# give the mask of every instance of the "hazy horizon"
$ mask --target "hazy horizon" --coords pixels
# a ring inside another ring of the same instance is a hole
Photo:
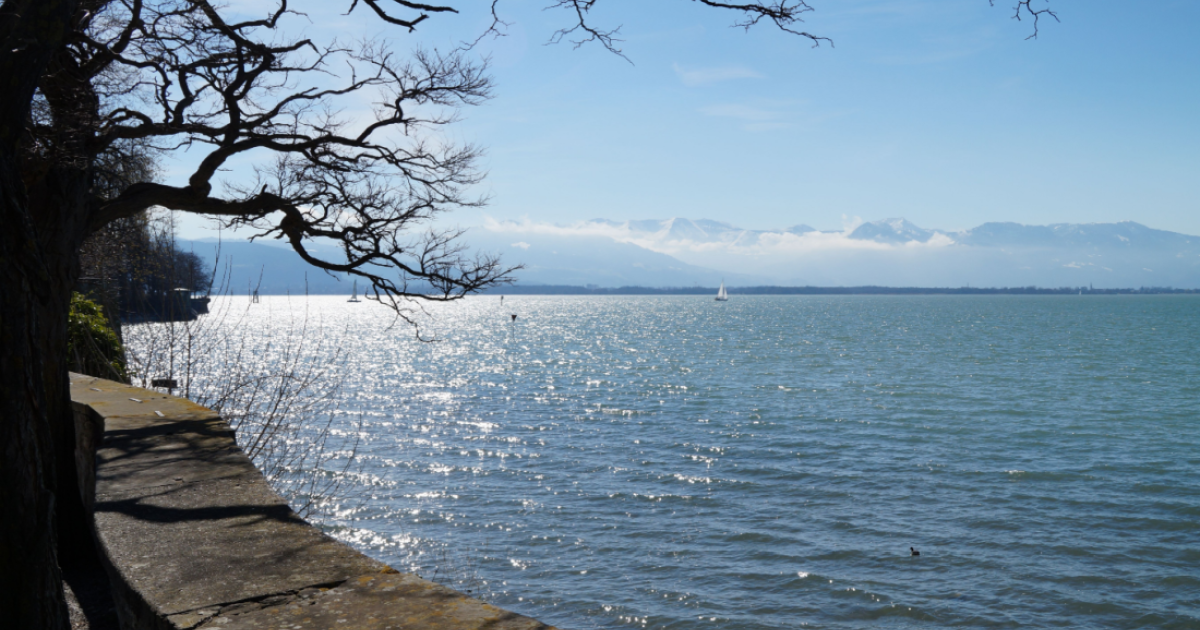
[[[1102,289],[1149,287],[1200,288],[1200,237],[1154,229],[1134,222],[1028,226],[1012,223],[991,223],[960,231],[937,230],[899,219],[848,222],[840,231],[819,231],[803,224],[770,231],[745,230],[725,222],[677,217],[664,220],[615,221],[600,218],[568,225],[530,222],[494,222],[469,230],[462,239],[476,251],[500,254],[506,266],[524,265],[514,275],[518,284],[616,287],[635,286],[655,288],[713,286],[724,280],[732,286],[1041,287],[1090,286]],[[234,265],[239,288],[265,272],[264,293],[344,292],[344,282],[327,274],[311,274],[286,244],[271,240],[250,244],[233,239],[223,241],[223,256]],[[211,240],[187,244],[211,262],[217,255]],[[330,259],[337,258],[333,245],[315,243],[309,246]]]

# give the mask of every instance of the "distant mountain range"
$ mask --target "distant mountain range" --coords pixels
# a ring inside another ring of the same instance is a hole
[[[1167,231],[1153,229],[1131,221],[1105,224],[1055,224],[1044,226],[1031,226],[1008,222],[991,222],[972,229],[954,232],[923,229],[903,219],[888,219],[862,224],[851,233],[848,238],[895,244],[901,244],[913,241],[924,243],[939,235],[951,239],[954,243],[966,246],[1075,249],[1082,248],[1107,249],[1119,248],[1127,250],[1135,249],[1156,250],[1165,248],[1185,252],[1196,251],[1200,238]]]
[[[716,285],[722,276],[732,283],[837,286],[1042,286],[1051,287],[1091,285],[1109,287],[1167,286],[1190,288],[1200,287],[1200,237],[1153,229],[1134,222],[1033,226],[1014,223],[986,223],[970,230],[953,231],[922,228],[902,218],[857,223],[839,231],[820,231],[802,224],[775,230],[747,230],[726,222],[680,218],[618,222],[602,218],[566,226],[523,222],[492,222],[485,229],[515,241],[532,234],[557,239],[555,247],[566,248],[573,238],[605,238],[664,254],[692,266],[712,270],[707,285]],[[538,276],[537,283],[557,283]]]
[[[472,249],[500,253],[506,263],[525,265],[515,274],[522,285],[685,287],[714,287],[723,280],[731,286],[771,285],[792,286],[1056,287],[1093,285],[1097,288],[1168,286],[1200,289],[1200,237],[1153,229],[1134,222],[1033,226],[1014,223],[987,223],[968,230],[952,231],[922,228],[900,218],[857,223],[839,231],[820,231],[802,224],[776,230],[746,230],[724,222],[702,219],[674,219],[617,221],[599,219],[568,225],[525,222],[493,222],[470,230],[462,239]],[[329,274],[305,265],[285,244],[236,241],[222,244],[223,269],[237,293],[261,280],[260,293],[336,293],[349,293],[349,282],[339,274]],[[185,245],[212,261],[217,244],[196,240]]]
[[[802,224],[779,230],[747,230],[719,221],[673,218],[664,220],[642,220],[619,222],[599,218],[572,227],[585,232],[589,226],[601,226],[614,232],[627,231],[633,238],[641,237],[664,243],[674,242],[716,243],[746,247],[761,244],[764,238],[788,235],[825,234],[844,235],[846,239],[893,245],[916,243],[925,244],[939,237],[950,240],[941,243],[986,247],[1041,247],[1045,248],[1116,247],[1151,249],[1171,248],[1181,250],[1195,250],[1200,243],[1200,237],[1153,229],[1131,221],[1102,224],[1058,224],[1034,226],[1008,222],[989,222],[973,229],[954,231],[921,228],[901,217],[860,223],[849,230],[823,232]],[[501,226],[520,229],[521,224],[509,222]]]
[[[258,241],[201,239],[180,241],[177,246],[186,251],[191,251],[205,259],[211,267],[215,266],[214,292],[230,292],[241,296],[251,293],[256,289],[263,295],[339,294],[351,292],[351,283],[341,274],[331,274],[307,264],[287,245],[278,241]]]

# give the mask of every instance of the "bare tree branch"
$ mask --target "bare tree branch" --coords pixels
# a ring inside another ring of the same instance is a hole
[[[411,19],[403,19],[392,16],[380,5],[379,0],[361,0],[367,5],[382,19],[386,22],[407,28],[410,32],[414,31],[417,25],[427,19],[429,15],[425,13]],[[406,9],[417,11],[426,11],[434,13],[459,13],[456,9],[448,6],[419,3],[402,0],[391,0],[396,4]],[[360,0],[352,0],[348,13],[352,12]]]
[[[1048,7],[1037,9],[1032,6],[1033,0],[1017,0],[1017,4],[1014,7],[1013,19],[1020,21],[1022,20],[1022,14],[1025,13],[1033,19],[1033,32],[1025,39],[1036,39],[1039,34],[1039,21],[1042,16],[1047,15],[1056,21],[1060,21],[1056,13]],[[995,0],[988,0],[991,6],[995,6]],[[1050,0],[1044,0],[1048,3]]]
[[[488,28],[478,35],[473,41],[469,42],[464,41],[460,46],[459,50],[468,51],[474,49],[479,43],[489,36],[496,38],[503,37],[507,35],[504,29],[511,25],[509,23],[500,18],[497,9],[500,0],[492,0],[489,10],[491,18],[491,22]]]
[[[764,19],[771,21],[782,31],[810,39],[817,48],[823,41],[833,45],[831,39],[795,29],[794,25],[804,22],[801,15],[815,10],[804,0],[775,0],[771,2],[733,3],[720,2],[713,0],[696,0],[707,6],[740,11],[745,14],[744,19],[734,25],[748,30]]]
[[[548,43],[553,44],[561,43],[565,39],[575,33],[580,33],[580,39],[570,39],[575,50],[592,41],[598,42],[608,51],[632,63],[616,45],[623,40],[617,39],[621,26],[608,30],[598,29],[589,24],[587,16],[598,0],[557,0],[545,9],[564,8],[574,13],[574,24],[568,28],[562,28],[553,33]]]

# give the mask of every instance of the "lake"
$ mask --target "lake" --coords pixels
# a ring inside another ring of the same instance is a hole
[[[235,315],[222,325],[262,367],[308,355],[339,381],[331,447],[356,454],[322,523],[328,532],[378,559],[563,628],[895,628],[992,627],[1198,628],[1200,619],[1200,296],[738,296],[723,304],[696,296],[630,297],[483,296],[429,308],[417,318],[437,341],[423,342],[375,302],[347,303],[344,297],[222,299]],[[281,321],[300,318],[312,343],[284,357]]]

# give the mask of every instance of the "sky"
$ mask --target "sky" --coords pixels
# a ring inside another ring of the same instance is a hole
[[[568,224],[594,219],[707,218],[749,229],[770,229],[802,224],[829,231],[857,221],[903,217],[922,227],[955,230],[995,220],[1034,224],[1136,221],[1155,228],[1200,235],[1200,43],[1193,33],[1200,20],[1200,1],[1051,0],[1062,22],[1043,19],[1036,40],[1030,20],[1012,20],[1012,0],[863,0],[812,0],[803,29],[834,41],[821,47],[763,24],[748,31],[731,27],[738,15],[683,0],[602,0],[590,19],[600,26],[619,27],[625,60],[595,45],[546,44],[556,29],[570,24],[571,14],[545,8],[549,0],[500,0],[499,13],[509,23],[506,36],[481,42],[477,54],[490,56],[495,98],[463,112],[464,119],[448,130],[449,139],[486,146],[487,179],[477,189],[492,200],[485,209],[456,212],[449,221],[467,226],[507,220]],[[432,17],[411,34],[371,19],[361,6],[349,17],[330,10],[332,3],[301,4],[311,19],[302,25],[309,37],[379,35],[400,51],[419,45],[448,49],[483,32],[490,20],[482,0],[470,12]],[[185,219],[179,236],[207,237],[199,220]],[[167,179],[187,171],[189,156],[165,164]],[[241,0],[233,5],[250,13],[261,0]]]

